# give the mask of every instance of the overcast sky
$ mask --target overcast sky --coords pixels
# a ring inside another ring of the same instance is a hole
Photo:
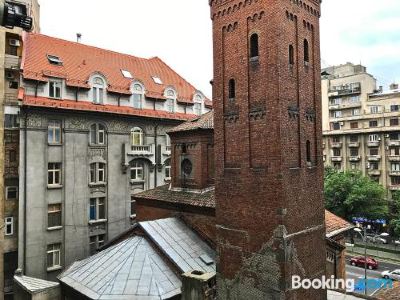
[[[77,31],[83,34],[82,42],[88,44],[141,57],[159,56],[178,73],[210,97],[211,89],[209,82],[212,77],[212,36],[208,0],[67,0],[39,0],[41,7],[41,29],[43,34],[75,41]],[[378,79],[378,83],[385,86],[394,81],[400,81],[400,20],[400,0],[323,0],[321,23],[321,44],[322,66],[341,64],[349,61],[366,65],[369,71]]]

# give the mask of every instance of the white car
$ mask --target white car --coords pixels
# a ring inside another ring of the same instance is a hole
[[[397,270],[390,271],[386,271],[382,272],[382,277],[386,279],[390,279],[400,281],[400,269],[395,269]]]

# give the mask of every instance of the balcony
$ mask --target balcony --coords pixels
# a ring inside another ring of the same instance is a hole
[[[12,55],[6,54],[5,57],[5,69],[10,69],[19,70],[20,66],[20,57]]]
[[[328,92],[328,96],[331,97],[339,96],[343,95],[360,94],[361,92],[361,85],[359,82],[358,84],[354,84],[352,87],[346,86],[345,87],[345,88],[330,90]],[[342,87],[344,86],[339,86]]]
[[[380,145],[380,141],[379,140],[377,141],[368,141],[367,146],[370,147],[378,147]]]
[[[152,145],[132,145],[130,155],[137,156],[149,156],[153,155],[152,149]]]
[[[360,145],[360,143],[358,142],[349,142],[348,147],[351,148],[358,148]]]
[[[381,171],[379,170],[374,169],[372,170],[368,170],[368,175],[371,176],[379,176],[381,175]]]
[[[361,157],[359,156],[350,156],[349,159],[350,162],[356,162],[360,161]]]
[[[400,155],[389,155],[388,158],[389,161],[394,162],[399,162],[400,160]]]
[[[331,148],[342,148],[342,142],[331,142]]]
[[[334,162],[341,162],[342,161],[342,157],[340,156],[333,156],[332,158],[331,156],[331,161]]]
[[[400,176],[400,171],[396,171],[393,170],[389,171],[389,176]]]
[[[400,140],[389,140],[387,143],[388,146],[400,146]]]
[[[172,155],[171,154],[171,147],[172,146],[168,145],[166,146],[165,146],[163,151],[163,155],[168,156]]]
[[[390,185],[389,188],[389,190],[393,191],[397,191],[400,190],[400,185]]]
[[[367,157],[368,161],[379,161],[381,160],[381,156],[379,155],[370,155]]]

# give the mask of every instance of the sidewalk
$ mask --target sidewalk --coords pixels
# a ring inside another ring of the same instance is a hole
[[[382,259],[387,260],[390,262],[396,263],[400,264],[400,255],[398,254],[391,253],[378,250],[375,250],[367,249],[367,255],[370,256],[376,257]],[[353,246],[347,246],[346,249],[346,253],[353,256],[356,255],[364,255],[364,249],[365,248],[356,246],[352,247]]]

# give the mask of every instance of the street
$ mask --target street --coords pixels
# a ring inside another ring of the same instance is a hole
[[[381,273],[386,270],[393,270],[399,268],[400,268],[400,265],[386,262],[379,262],[378,260],[379,266],[377,270],[368,270],[367,268],[367,279],[376,278],[382,278]],[[350,257],[346,257],[346,271],[347,279],[364,279],[364,268],[360,267],[352,266],[349,263]],[[368,289],[366,294],[370,295],[374,293],[377,289]],[[364,293],[362,292],[360,291],[360,293]]]

